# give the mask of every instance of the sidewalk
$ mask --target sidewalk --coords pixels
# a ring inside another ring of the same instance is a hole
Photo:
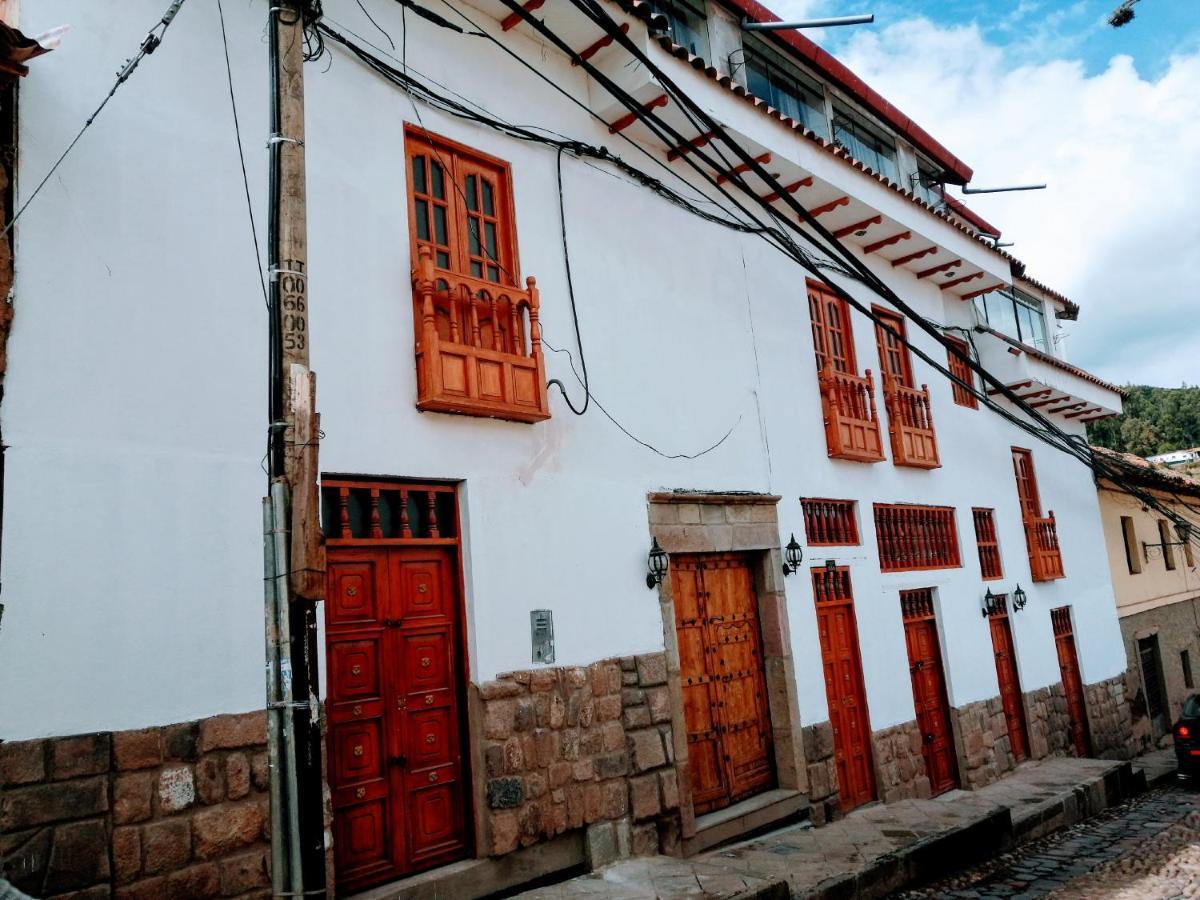
[[[1128,763],[1070,758],[1051,758],[1022,764],[1016,771],[992,785],[973,792],[954,790],[930,800],[909,800],[860,808],[837,822],[816,829],[805,823],[687,859],[658,856],[625,860],[580,877],[520,895],[528,900],[566,900],[570,898],[603,898],[607,900],[648,900],[652,898],[811,898],[879,897],[915,880],[930,878],[949,868],[966,865],[1085,818],[1144,789],[1148,781],[1170,777],[1175,763],[1158,752],[1132,766]]]

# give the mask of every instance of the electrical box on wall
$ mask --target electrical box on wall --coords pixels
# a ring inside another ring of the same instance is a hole
[[[530,611],[532,650],[532,662],[548,664],[555,662],[554,636],[552,611],[547,609]]]

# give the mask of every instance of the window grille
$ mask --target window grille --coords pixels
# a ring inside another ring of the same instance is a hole
[[[894,572],[959,567],[961,563],[953,508],[894,504],[875,504],[874,511],[881,570],[885,572]]]
[[[974,524],[979,558],[983,580],[994,580],[1002,577],[1002,567],[994,518],[994,509],[974,508],[973,513]]]
[[[817,498],[804,498],[801,500],[808,545],[816,546],[856,545],[860,543],[854,501]]]

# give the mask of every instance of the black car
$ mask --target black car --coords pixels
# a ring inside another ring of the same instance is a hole
[[[1180,717],[1173,727],[1174,746],[1180,775],[1194,777],[1200,774],[1200,695],[1192,694],[1185,703]]]

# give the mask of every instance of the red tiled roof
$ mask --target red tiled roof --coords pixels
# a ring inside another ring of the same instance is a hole
[[[1027,275],[1021,274],[1014,280],[1024,282],[1055,300],[1065,305],[1065,314],[1058,317],[1075,321],[1079,313],[1079,305],[1060,293]]]
[[[1116,393],[1124,399],[1129,395],[1125,389],[1114,385],[1076,366],[1021,342],[985,325],[976,325],[977,329],[995,336],[1035,358],[1103,388]]]
[[[1200,481],[1177,471],[1157,466],[1144,458],[1128,453],[1124,453],[1093,445],[1091,449],[1094,455],[1105,458],[1123,469],[1128,477],[1140,484],[1184,493],[1194,497],[1200,497]]]

